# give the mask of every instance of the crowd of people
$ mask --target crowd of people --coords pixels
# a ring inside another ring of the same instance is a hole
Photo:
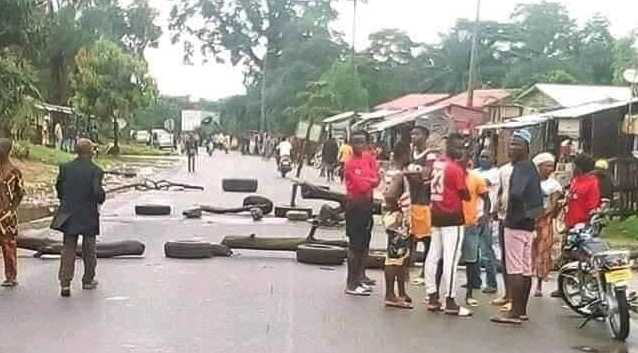
[[[613,186],[604,161],[595,162],[589,155],[581,154],[573,158],[574,176],[566,191],[553,176],[557,159],[550,152],[530,156],[531,135],[525,128],[514,132],[508,146],[509,163],[497,168],[491,150],[479,151],[476,156],[471,141],[458,133],[447,136],[444,151],[428,150],[427,145],[430,130],[417,124],[411,132],[411,143],[399,142],[392,150],[392,168],[383,174],[385,207],[383,222],[387,236],[387,251],[385,267],[385,304],[390,307],[413,309],[412,300],[405,289],[410,277],[409,269],[414,262],[417,246],[422,242],[425,252],[423,267],[415,283],[425,285],[427,310],[455,316],[471,316],[479,303],[474,294],[478,290],[490,295],[498,293],[497,268],[503,268],[503,295],[492,300],[492,304],[500,307],[501,314],[491,318],[495,323],[518,325],[529,319],[528,306],[534,277],[536,281],[534,297],[543,297],[543,284],[552,270],[569,258],[556,249],[555,221],[562,220],[568,229],[585,222],[611,198]],[[374,148],[369,143],[369,136],[364,132],[354,132],[349,143],[341,146],[341,150],[335,153],[335,142],[324,146],[323,154],[330,157],[326,165],[341,160],[347,193],[346,228],[349,243],[345,294],[355,296],[370,296],[376,283],[365,275],[364,261],[370,246],[373,223],[372,208],[374,191],[382,182]],[[457,272],[459,263],[466,265],[466,282],[460,286]],[[465,299],[462,303],[457,297],[457,287],[465,287]],[[493,232],[498,232],[498,246],[493,245]],[[562,295],[558,289],[551,294],[555,297]],[[485,282],[481,270],[485,269]]]

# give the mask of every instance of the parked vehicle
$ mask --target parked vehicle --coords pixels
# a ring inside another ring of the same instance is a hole
[[[139,143],[147,144],[150,142],[151,138],[150,134],[148,131],[144,130],[136,130],[138,131],[134,131],[134,140]]]
[[[284,179],[290,171],[292,171],[292,161],[290,157],[291,156],[282,156],[279,161],[279,164],[278,169],[281,174]]]
[[[632,276],[629,251],[612,251],[607,243],[598,238],[606,222],[606,214],[601,212],[593,215],[588,223],[578,225],[568,231],[566,241],[563,250],[572,261],[561,268],[558,278],[558,285],[562,293],[564,302],[574,311],[587,319],[580,327],[584,327],[592,319],[598,320],[607,319],[614,339],[623,341],[628,337],[630,329],[629,307],[627,291],[628,283]]]
[[[162,129],[152,129],[152,143],[154,147],[161,149],[166,149],[164,148],[172,149],[175,147],[173,135]]]

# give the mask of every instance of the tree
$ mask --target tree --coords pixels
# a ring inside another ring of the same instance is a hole
[[[612,81],[615,84],[626,84],[623,74],[624,71],[631,68],[638,69],[638,49],[635,48],[638,37],[638,28],[629,34],[628,36],[621,38],[615,42],[612,53],[613,58],[611,67],[612,67],[613,76]]]
[[[116,44],[106,39],[100,39],[91,48],[82,48],[76,57],[77,72],[73,77],[73,86],[75,93],[72,100],[75,108],[87,115],[107,119],[113,123],[115,152],[119,152],[118,138],[119,132],[118,119],[129,120],[131,112],[139,107],[148,106],[156,95],[156,83],[148,74],[148,69],[146,63],[131,55],[127,54]]]
[[[320,81],[325,89],[331,93],[332,108],[336,111],[348,111],[352,110],[359,111],[367,111],[369,108],[369,95],[367,91],[363,86],[359,75],[356,70],[352,71],[352,65],[348,62],[337,60],[332,66],[330,70],[323,75]]]
[[[612,72],[613,50],[615,41],[609,30],[610,26],[609,19],[599,14],[597,14],[590,19],[579,33],[579,47],[578,54],[580,66],[582,67],[589,83],[598,84],[610,84],[612,80]]]
[[[140,58],[144,58],[144,52],[147,47],[157,48],[159,44],[159,39],[162,35],[162,31],[161,27],[155,24],[159,16],[159,12],[154,8],[149,5],[148,0],[134,0],[132,4],[125,10],[126,22],[126,33],[123,40],[129,50]]]
[[[331,90],[328,83],[324,81],[316,81],[308,84],[306,90],[298,93],[298,99],[304,103],[296,107],[288,109],[285,113],[292,118],[289,131],[293,130],[296,124],[296,122],[304,120],[306,121],[311,120],[315,122],[320,121],[338,111],[333,108],[334,100],[334,95]]]

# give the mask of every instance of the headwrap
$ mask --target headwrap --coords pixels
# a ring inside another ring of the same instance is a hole
[[[534,157],[532,161],[537,167],[541,165],[546,163],[550,163],[554,164],[556,160],[553,154],[546,152],[545,153],[541,153]]]
[[[596,161],[595,166],[596,169],[604,170],[608,170],[609,169],[609,165],[607,161],[603,159],[601,159]]]
[[[528,130],[524,129],[521,129],[516,131],[512,134],[512,138],[517,138],[522,140],[527,143],[528,147],[530,145],[532,137],[530,132]]]

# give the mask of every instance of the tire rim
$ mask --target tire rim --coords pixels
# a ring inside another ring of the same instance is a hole
[[[586,303],[591,301],[596,296],[594,291],[588,289],[587,286],[581,289],[581,283],[576,270],[567,272],[564,276],[562,290],[564,294],[567,301],[574,307],[578,307]],[[585,306],[579,309],[585,314],[591,313],[591,310]],[[595,294],[592,296],[591,294]]]
[[[620,312],[618,306],[618,301],[616,297],[616,293],[610,285],[606,298],[607,300],[609,321],[613,332],[616,334],[620,331],[621,323]]]

